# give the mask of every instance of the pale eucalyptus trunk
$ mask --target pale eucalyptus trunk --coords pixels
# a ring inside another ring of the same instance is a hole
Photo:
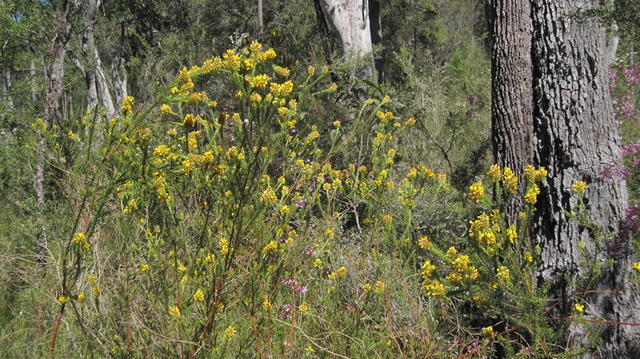
[[[257,18],[258,22],[258,35],[261,37],[264,31],[263,8],[263,0],[258,0]]]
[[[604,178],[604,170],[621,159],[620,142],[608,89],[608,57],[605,30],[596,19],[579,19],[574,15],[596,5],[590,1],[562,0],[532,0],[533,31],[534,151],[536,163],[549,169],[549,176],[542,186],[537,211],[536,231],[543,263],[540,272],[541,279],[551,283],[550,295],[560,303],[554,314],[567,317],[577,299],[587,302],[586,312],[589,319],[640,323],[640,299],[631,271],[633,245],[623,236],[616,236],[627,205],[626,182],[621,178]],[[640,358],[640,327],[621,324],[603,324],[597,333],[605,342],[583,357],[587,358]],[[576,181],[587,181],[588,189],[584,197],[594,227],[581,226],[566,214],[578,209],[578,198],[570,189]],[[573,285],[586,276],[588,267],[596,261],[603,263],[610,259],[614,261],[588,288],[577,288]],[[583,347],[592,343],[586,334],[588,325],[572,324],[569,328],[568,345],[573,348]],[[578,290],[598,290],[603,292],[571,297]],[[600,241],[603,251],[597,253],[595,239]],[[580,250],[583,245],[588,255]]]
[[[360,61],[364,63],[355,70],[355,75],[360,78],[374,78],[375,74],[373,59],[373,49],[369,15],[369,7],[368,0],[319,0],[324,13],[340,36],[344,57],[346,61]]]
[[[101,4],[101,0],[87,0],[84,4],[84,30],[82,47],[82,51],[85,62],[84,70],[87,87],[87,111],[95,111],[98,105],[104,106],[106,118],[112,118],[116,116],[116,111],[112,96],[108,85],[108,81],[95,43],[94,26],[96,19],[97,10]]]

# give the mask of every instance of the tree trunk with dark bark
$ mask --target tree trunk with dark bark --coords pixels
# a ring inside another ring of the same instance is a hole
[[[576,297],[570,297],[576,289],[606,291],[579,298],[588,301],[587,312],[590,319],[640,323],[640,300],[630,272],[633,245],[620,236],[608,239],[616,235],[627,204],[627,194],[624,180],[620,178],[605,179],[603,172],[608,166],[620,160],[620,144],[607,85],[608,61],[606,46],[605,29],[594,19],[579,19],[574,15],[593,6],[594,2],[571,0],[533,0],[532,15],[533,19],[534,127],[534,155],[537,164],[549,169],[549,176],[542,186],[537,210],[536,231],[543,263],[540,273],[541,279],[551,283],[551,296],[559,299],[558,315],[567,316]],[[605,343],[583,357],[596,358],[640,358],[640,327],[621,324],[604,324],[601,333]],[[584,199],[595,227],[582,226],[567,216],[566,212],[574,212],[578,205],[578,198],[570,189],[576,181],[584,181],[589,185]],[[587,274],[585,268],[595,260],[604,262],[608,259],[616,260],[612,267],[605,269],[595,288],[576,288],[564,279],[569,278],[575,283]],[[569,329],[569,345],[574,348],[587,346],[586,327],[581,325],[571,325]],[[594,240],[598,236],[604,252],[596,253]],[[583,245],[587,254],[580,250]]]
[[[533,132],[533,107],[531,45],[532,20],[530,16],[531,8],[530,0],[491,0],[492,38],[492,137],[494,159],[498,165],[511,168],[522,179],[524,165],[533,164],[533,145],[531,137]],[[505,211],[508,220],[513,223],[524,205],[520,196],[514,196],[506,206]]]

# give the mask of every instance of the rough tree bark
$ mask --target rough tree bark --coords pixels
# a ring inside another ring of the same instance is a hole
[[[621,159],[620,144],[607,85],[608,55],[606,51],[605,29],[594,19],[579,19],[573,15],[597,4],[591,1],[563,0],[532,0],[533,36],[532,51],[534,80],[534,156],[537,164],[549,169],[549,176],[543,185],[537,211],[536,231],[542,254],[543,265],[540,269],[541,279],[552,283],[551,295],[560,300],[558,314],[567,315],[570,311],[570,296],[575,289],[565,279],[580,280],[584,274],[584,256],[579,248],[583,243],[587,253],[594,254],[594,231],[579,225],[564,213],[577,209],[578,199],[571,192],[571,185],[580,180],[589,183],[585,198],[593,223],[600,228],[600,237],[615,236],[627,205],[627,194],[624,180],[619,178],[608,179],[603,177],[603,169]],[[597,256],[598,261],[615,260],[615,264],[604,271],[595,288],[580,288],[615,292],[593,294],[581,298],[589,301],[588,312],[590,318],[624,322],[640,322],[640,300],[630,274],[633,245],[620,236],[604,243],[605,251]],[[640,327],[614,324],[605,324],[601,333],[605,343],[585,356],[591,358],[640,358]],[[584,326],[572,325],[569,329],[569,346],[584,347],[586,338]]]
[[[533,132],[533,105],[531,43],[532,20],[530,16],[531,8],[530,0],[493,0],[490,4],[492,24],[492,131],[493,153],[496,163],[504,167],[509,167],[522,178],[524,166],[533,163],[533,145],[531,137]],[[520,196],[514,196],[504,209],[509,222],[513,222],[523,207],[523,203]]]
[[[375,74],[373,59],[373,50],[372,39],[369,16],[369,7],[368,0],[321,0],[320,3],[324,13],[340,36],[345,60],[349,61],[358,59],[364,61],[364,65],[355,70],[355,75],[360,78],[374,78]]]

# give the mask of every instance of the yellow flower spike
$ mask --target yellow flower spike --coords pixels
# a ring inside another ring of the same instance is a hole
[[[573,192],[581,196],[585,193],[587,185],[586,182],[582,181],[577,181],[579,182],[574,183],[571,188]]]
[[[515,243],[515,239],[517,239],[518,235],[516,228],[514,225],[511,225],[511,226],[507,228],[507,237],[510,243],[513,244]]]
[[[82,244],[86,239],[86,237],[84,233],[80,232],[76,233],[75,233],[73,237],[73,241],[77,244]]]
[[[272,254],[277,252],[279,247],[278,242],[271,240],[269,243],[262,248],[262,253],[265,254]]]
[[[192,299],[196,302],[203,302],[204,300],[204,291],[201,289],[197,289],[195,293],[193,294]]]
[[[437,266],[433,265],[430,260],[425,260],[424,264],[421,267],[421,272],[423,279],[428,280],[431,276],[433,272],[437,269]]]
[[[485,194],[485,190],[483,185],[481,182],[477,182],[473,184],[472,184],[469,188],[468,198],[472,201],[479,203],[482,198],[483,198]]]
[[[273,306],[269,300],[269,298],[268,297],[264,297],[262,301],[262,308],[265,312],[269,312],[272,310]]]
[[[132,107],[135,101],[134,97],[130,96],[126,96],[123,100],[121,107],[121,108],[124,112],[128,112],[132,111]]]
[[[250,101],[254,103],[260,103],[262,100],[262,96],[260,94],[256,93],[252,93],[250,96]]]
[[[288,68],[279,66],[275,64],[273,68],[275,73],[281,76],[286,78],[287,77],[290,75],[290,71]]]
[[[430,281],[426,281],[423,285],[423,289],[426,293],[428,295],[432,297],[440,298],[444,296],[446,293],[446,289],[444,285],[444,284],[435,280],[428,280]]]
[[[60,295],[57,299],[60,304],[64,304],[68,302],[69,300],[69,298],[63,295]]]
[[[537,197],[540,193],[540,189],[537,185],[533,184],[528,189],[525,195],[524,196],[524,202],[528,203],[529,204],[535,204],[537,201]]]
[[[92,274],[90,274],[87,276],[87,280],[89,284],[94,285],[96,283],[97,279],[96,275]]]
[[[417,242],[419,247],[423,249],[429,249],[433,247],[433,244],[429,241],[428,237],[424,236],[419,238],[418,238]]]
[[[139,270],[142,272],[145,272],[149,270],[150,268],[150,266],[148,264],[144,263],[139,266]]]
[[[530,252],[525,252],[524,257],[524,258],[527,262],[532,263],[533,261],[533,257]]]
[[[500,166],[496,164],[492,165],[487,173],[486,173],[492,181],[499,181],[500,179],[502,174],[501,173],[502,171]]]
[[[456,248],[452,246],[453,247],[449,247],[446,253],[447,257],[452,260],[457,256],[458,252]]]
[[[412,117],[409,117],[405,122],[405,126],[410,127],[414,126],[416,124],[416,120]]]
[[[518,178],[509,167],[505,167],[503,173],[502,181],[503,185],[503,188],[508,192],[514,195],[517,191],[518,185]]]
[[[501,266],[497,268],[496,273],[496,277],[501,280],[505,282],[508,282],[510,279],[510,270],[505,266]]]
[[[580,313],[584,313],[585,309],[584,305],[580,304],[581,303],[576,303],[574,307],[576,311]]]
[[[180,317],[181,316],[181,312],[178,306],[174,305],[168,308],[168,313],[172,318],[176,319]]]
[[[384,293],[385,289],[385,283],[382,281],[376,281],[374,291],[375,294],[381,295]]]
[[[82,303],[86,299],[86,295],[82,292],[78,294],[76,298],[78,302]]]
[[[495,336],[495,334],[494,330],[492,326],[490,326],[482,329],[481,334],[486,336],[493,337]]]
[[[640,262],[636,262],[634,263],[632,268],[637,271],[640,272]]]
[[[226,339],[229,339],[233,337],[237,334],[237,331],[235,327],[231,325],[225,329],[223,333],[223,337]]]

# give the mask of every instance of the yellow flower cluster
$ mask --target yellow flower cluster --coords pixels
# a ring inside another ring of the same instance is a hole
[[[419,238],[418,237],[417,243],[418,241],[418,246],[423,249],[430,249],[434,246],[433,245],[429,240],[428,237],[424,236]]]
[[[279,66],[278,65],[274,65],[273,68],[274,72],[283,77],[287,77],[290,75],[290,71],[288,68]]]
[[[87,251],[91,249],[91,245],[88,241],[85,234],[81,232],[77,232],[79,233],[75,233],[73,237],[73,241],[78,245],[80,245],[83,249],[87,250]]]
[[[229,339],[233,337],[237,334],[237,331],[235,327],[231,325],[225,329],[223,333],[223,337],[226,339]]]
[[[267,74],[260,74],[255,76],[247,75],[246,74],[245,79],[252,88],[264,88],[268,85],[270,78]]]
[[[181,316],[181,312],[178,306],[174,305],[168,308],[168,313],[171,317],[175,319],[180,317]]]
[[[281,84],[280,84],[273,82],[270,85],[270,93],[275,97],[288,97],[291,93],[293,90],[294,86],[293,82],[289,80]]]
[[[499,181],[502,175],[500,166],[496,164],[493,164],[490,168],[488,172],[486,173],[490,178],[493,181]]]
[[[273,306],[270,301],[268,297],[265,296],[262,301],[262,308],[265,312],[269,312],[272,310]]]
[[[483,198],[485,194],[485,190],[483,184],[480,182],[478,182],[473,184],[469,187],[469,191],[468,195],[469,199],[477,203]]]
[[[517,239],[518,235],[516,227],[513,225],[512,225],[508,227],[506,232],[507,236],[508,239],[511,244],[513,244],[515,243],[515,239]]]
[[[240,56],[236,54],[234,50],[229,49],[225,53],[222,58],[223,59],[223,63],[226,68],[230,70],[238,71],[242,62]]]
[[[204,291],[201,289],[197,289],[195,293],[193,294],[192,299],[196,302],[200,302],[204,301],[205,296],[204,295]]]
[[[388,112],[378,111],[376,112],[376,116],[380,121],[380,122],[384,124],[388,122],[393,119],[394,116],[392,112]]]
[[[578,181],[572,185],[572,191],[577,194],[581,196],[582,195],[585,193],[587,185],[586,182],[582,181]]]
[[[535,204],[537,201],[537,197],[540,193],[540,190],[538,186],[534,184],[533,184],[531,185],[530,185],[526,192],[524,196],[524,202],[530,204]]]
[[[504,282],[506,282],[510,281],[510,270],[505,266],[501,266],[497,268],[496,273],[496,277],[500,280]]]
[[[548,171],[543,167],[539,167],[537,170],[533,165],[528,165],[524,168],[524,172],[525,176],[529,182],[538,182],[544,180],[544,178],[548,175]]]
[[[479,275],[478,269],[470,264],[470,260],[468,255],[464,255],[460,254],[452,262],[452,266],[454,271],[449,274],[447,278],[450,282],[455,283],[459,283],[465,280],[473,281],[477,279]]]
[[[442,297],[445,295],[446,291],[444,284],[436,280],[428,280],[430,281],[425,281],[423,285],[423,289],[426,293],[427,295],[438,298],[438,297]]]
[[[130,96],[126,96],[123,100],[121,107],[121,108],[125,113],[128,112],[132,111],[132,107],[134,103],[134,97]]]
[[[277,253],[279,246],[278,242],[271,240],[270,242],[265,245],[262,249],[262,253],[265,254],[272,254]]]
[[[505,167],[504,170],[502,178],[502,184],[504,189],[508,192],[514,195],[517,191],[518,185],[518,178],[509,167]]]
[[[469,234],[470,237],[477,240],[480,244],[485,245],[493,245],[497,243],[496,232],[500,232],[500,227],[496,220],[498,220],[497,216],[490,216],[485,213],[483,213],[474,220],[470,221],[470,225]]]

